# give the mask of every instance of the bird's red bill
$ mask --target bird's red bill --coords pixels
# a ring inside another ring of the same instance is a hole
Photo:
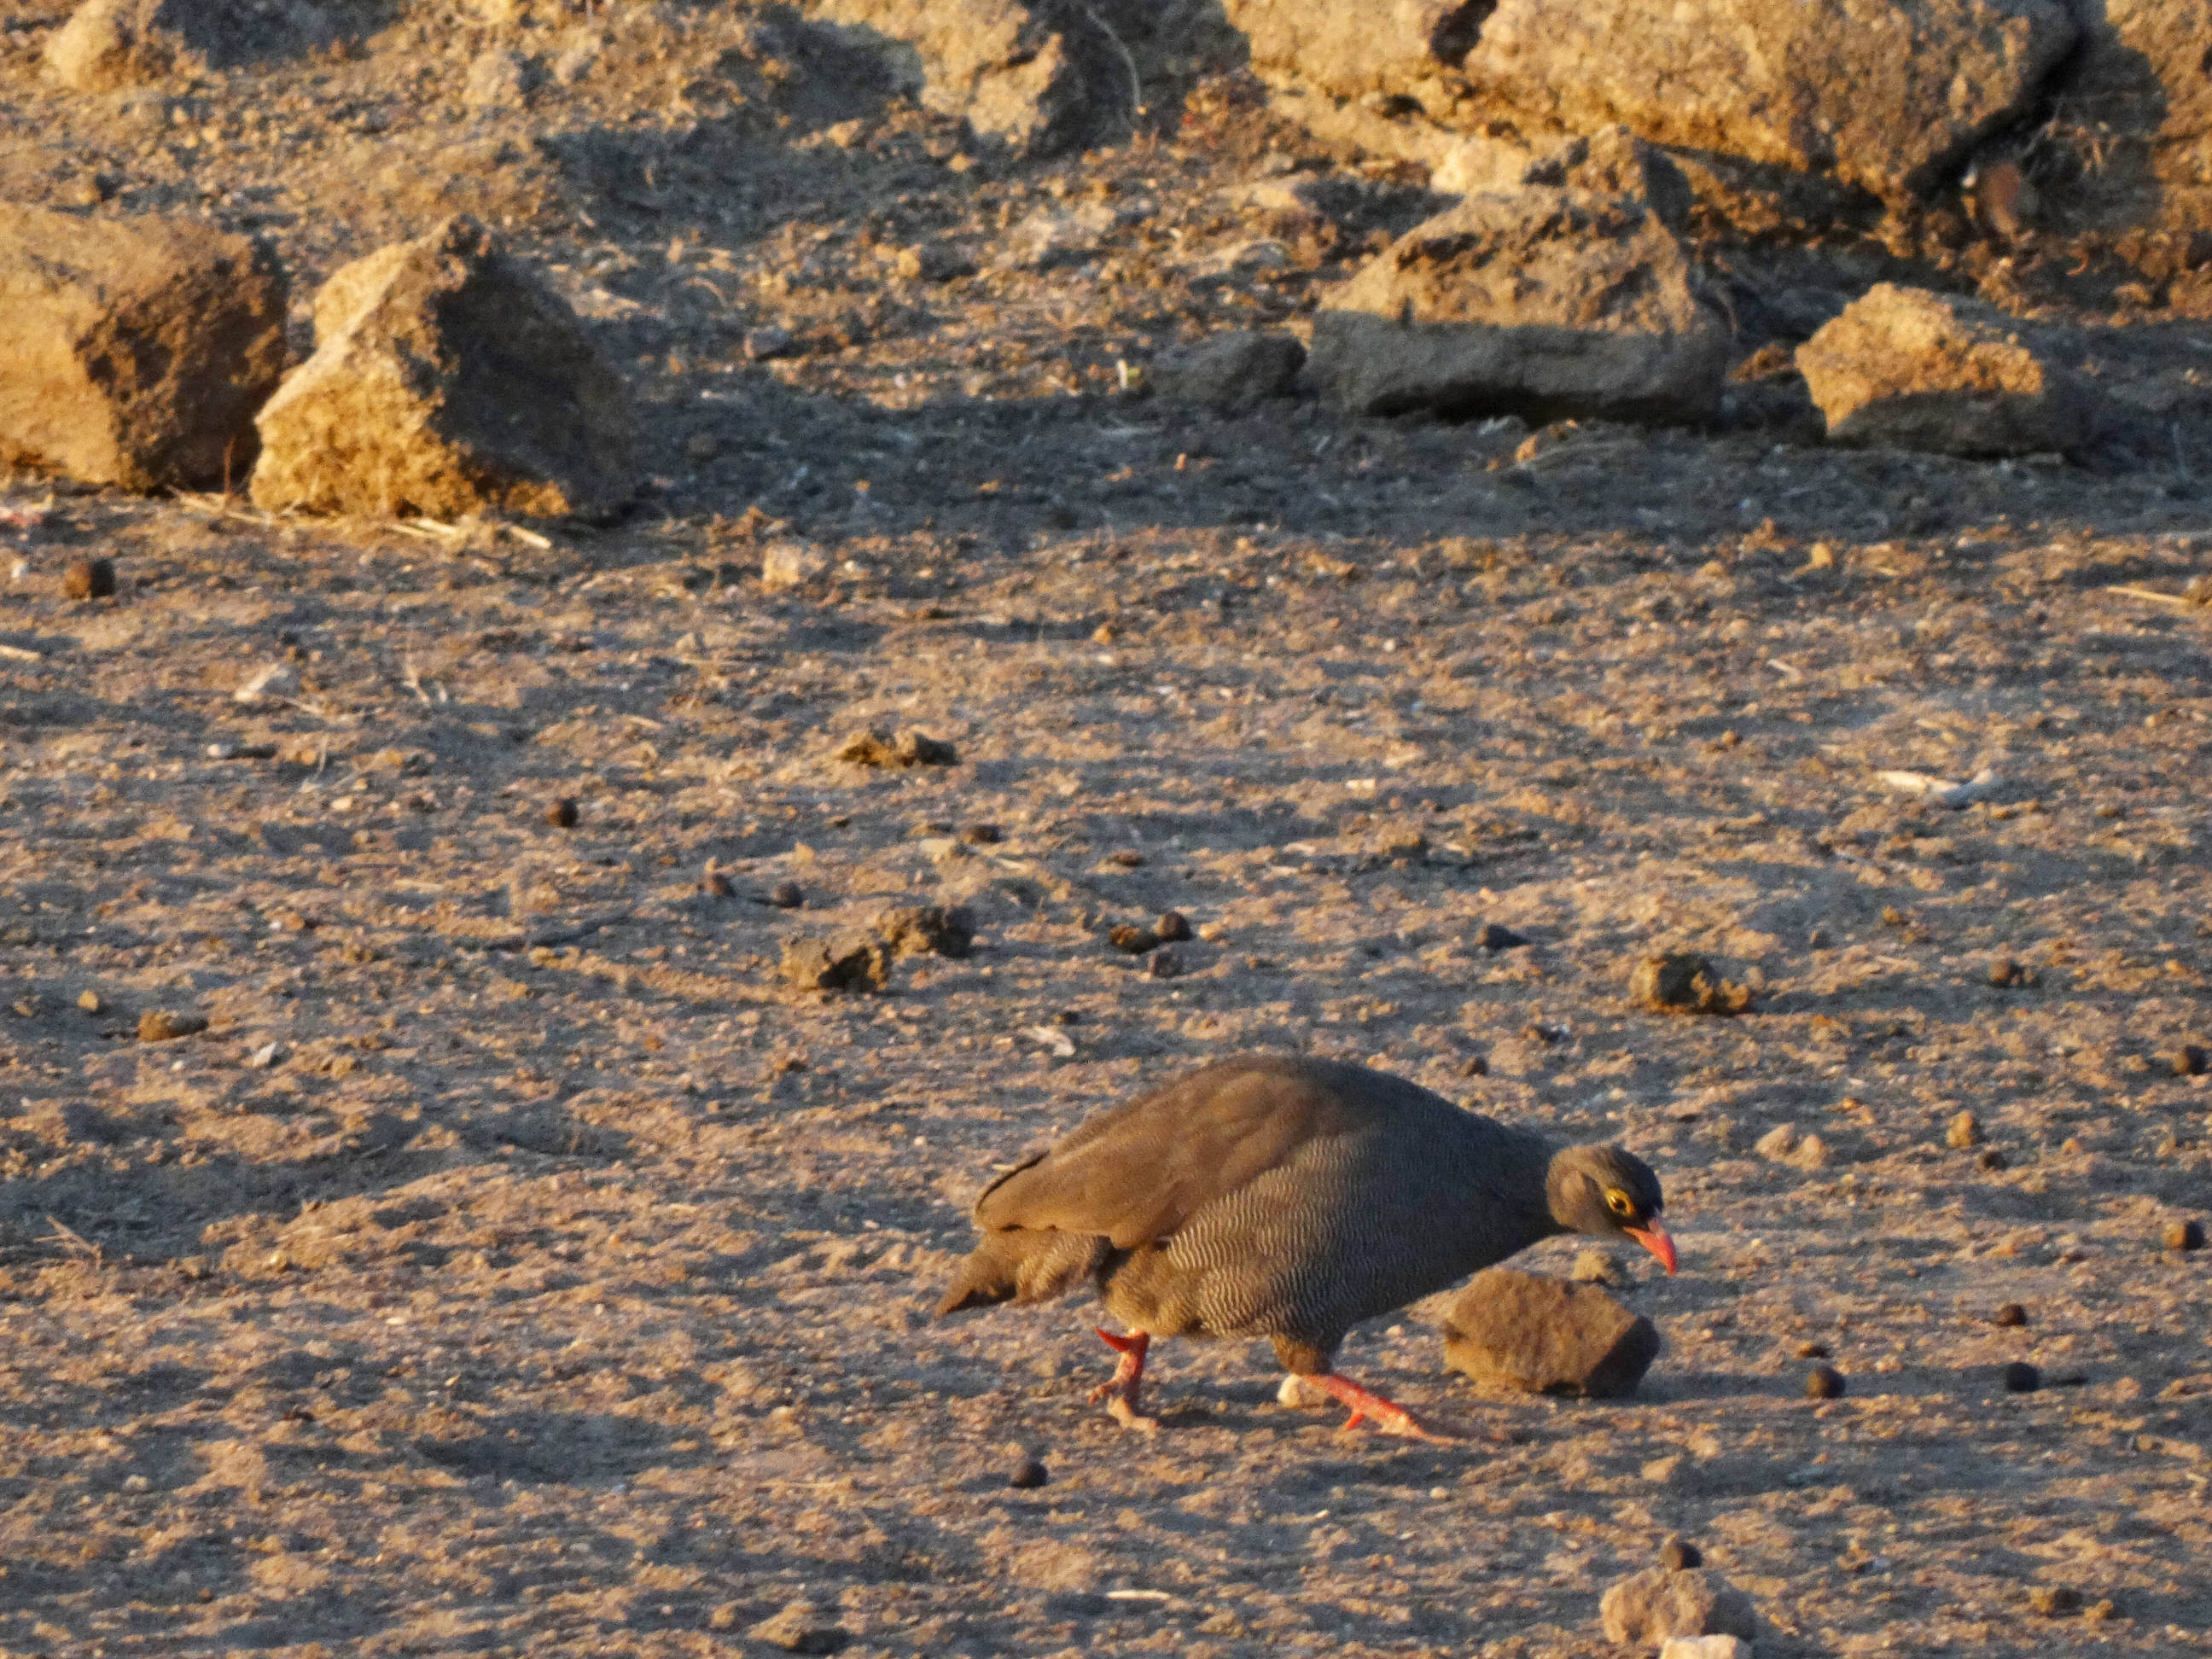
[[[1674,1243],[1663,1226],[1655,1220],[1644,1228],[1631,1227],[1625,1229],[1627,1235],[1656,1257],[1670,1276],[1676,1273],[1678,1262]]]

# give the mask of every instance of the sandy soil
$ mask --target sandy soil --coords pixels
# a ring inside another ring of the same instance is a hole
[[[64,100],[32,76],[46,10],[14,7],[5,171],[18,195],[208,210],[276,236],[300,282],[452,204],[494,214],[600,325],[648,400],[655,484],[636,516],[600,531],[273,521],[217,496],[150,502],[14,482],[0,699],[0,1647],[11,1654],[720,1654],[800,1596],[865,1655],[1604,1654],[1597,1596],[1679,1531],[1759,1606],[1762,1654],[2196,1652],[2212,1648],[2212,1255],[2161,1250],[2161,1227],[2206,1207],[2212,1085],[2171,1060],[2212,1035],[2207,974],[2212,611],[2162,601],[2212,568],[2191,328],[2136,319],[2104,341],[2172,415],[2171,452],[2087,470],[1785,447],[1768,434],[1344,423],[1303,405],[1218,422],[1122,392],[1121,365],[1216,327],[1281,320],[1425,198],[1399,173],[1348,172],[1329,216],[1236,207],[1234,193],[1326,162],[1206,82],[1186,133],[1052,166],[969,165],[951,129],[820,70],[750,82],[720,117],[691,83],[742,17],[607,13],[601,70],[495,119],[437,104],[481,40],[392,28],[335,65],[283,65],[168,96]],[[1261,1046],[1364,1059],[1561,1137],[1620,1136],[1661,1171],[1685,1271],[1619,1266],[1668,1345],[1638,1401],[1607,1406],[1475,1396],[1419,1310],[1353,1337],[1346,1369],[1479,1438],[1448,1449],[1337,1435],[1338,1413],[1282,1407],[1262,1348],[1158,1350],[1159,1438],[1125,1437],[1083,1399],[1110,1358],[1075,1305],[932,1323],[926,1315],[994,1165],[1180,1066]],[[969,958],[908,957],[885,995],[796,994],[776,974],[781,941],[930,901],[968,903],[981,931]],[[1668,947],[1705,951],[1758,999],[1741,1019],[1662,1018],[1626,1005],[1633,963]],[[957,766],[872,771],[830,758],[850,732],[912,726],[958,745]],[[1090,250],[999,270],[1025,222],[1102,203]],[[1172,906],[1199,928],[1163,976],[1104,937]],[[763,593],[762,549],[788,534],[832,554],[815,586]],[[1964,780],[1986,767],[2002,784],[1959,811],[1896,793],[1884,769]],[[60,572],[86,551],[118,561],[118,597],[69,600]],[[426,158],[459,143],[513,152],[447,184]],[[204,1017],[204,1033],[138,1042],[151,1010]],[[1802,1397],[1820,1351],[1850,1380],[1839,1401]],[[756,363],[744,338],[773,326],[802,351]],[[2037,1613],[2034,1586],[2078,1591],[2078,1611]],[[1533,942],[1486,952],[1486,921]]]

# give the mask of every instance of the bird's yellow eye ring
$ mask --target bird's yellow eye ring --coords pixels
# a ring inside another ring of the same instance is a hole
[[[1612,1189],[1606,1194],[1606,1200],[1608,1208],[1616,1215],[1625,1217],[1632,1215],[1634,1210],[1633,1202],[1626,1193],[1619,1189]]]

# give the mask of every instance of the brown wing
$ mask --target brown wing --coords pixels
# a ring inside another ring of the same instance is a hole
[[[976,1200],[975,1218],[987,1230],[1020,1228],[1104,1236],[1121,1250],[1170,1237],[1202,1207],[1244,1187],[1316,1139],[1369,1128],[1396,1106],[1399,1091],[1419,1096],[1422,1091],[1364,1068],[1289,1057],[1255,1057],[1221,1062],[1147,1096],[1093,1116],[1049,1151],[1000,1177]]]

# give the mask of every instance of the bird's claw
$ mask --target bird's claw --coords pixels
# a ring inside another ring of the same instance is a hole
[[[1108,1413],[1126,1429],[1146,1435],[1153,1435],[1159,1432],[1160,1426],[1158,1419],[1139,1413],[1123,1395],[1116,1392],[1107,1401]]]

